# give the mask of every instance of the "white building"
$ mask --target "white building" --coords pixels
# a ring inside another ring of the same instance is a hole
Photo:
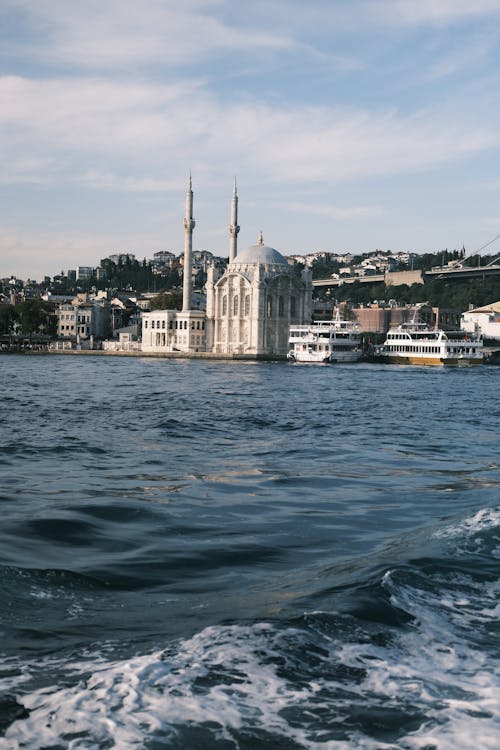
[[[474,332],[477,326],[483,337],[487,339],[491,339],[500,340],[500,302],[496,302],[479,308],[473,309],[463,313],[461,317],[461,329],[467,331]]]
[[[84,340],[92,337],[103,338],[109,335],[111,327],[111,304],[105,299],[87,299],[85,295],[78,295],[71,303],[61,304],[56,312],[58,320],[57,332],[58,338],[69,338],[77,340]]]
[[[310,269],[304,269],[300,275],[296,274],[283,255],[273,248],[265,245],[261,233],[258,244],[237,253],[221,278],[216,280],[212,268],[209,272],[206,286],[207,294],[207,348],[216,353],[254,355],[286,355],[288,348],[289,325],[310,322],[312,314],[312,277]]]
[[[151,353],[174,352],[202,352],[206,351],[205,327],[206,323],[205,311],[189,311],[188,315],[176,310],[159,310],[142,314],[142,351]]]
[[[76,273],[76,280],[88,280],[93,278],[95,272],[93,267],[81,266],[77,266]]]
[[[124,264],[128,261],[133,262],[137,259],[136,258],[135,254],[129,253],[119,253],[115,254],[108,255],[108,259],[117,265],[120,263]]]
[[[288,335],[290,324],[310,322],[312,312],[312,274],[308,268],[299,275],[278,251],[265,245],[261,233],[258,244],[237,253],[237,237],[240,228],[237,223],[238,199],[235,180],[231,211],[229,264],[220,277],[213,263],[208,269],[206,288],[206,311],[194,309],[192,290],[192,273],[183,273],[183,311],[165,310],[144,313],[142,327],[142,351],[147,352],[210,352],[222,354],[239,354],[249,356],[285,356],[288,349]],[[192,183],[190,176],[186,199],[184,269],[193,268],[192,233],[194,228]]]

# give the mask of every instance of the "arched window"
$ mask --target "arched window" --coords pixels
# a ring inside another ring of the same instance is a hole
[[[245,316],[249,316],[250,312],[250,295],[246,295],[245,297],[244,310],[244,314]]]
[[[296,314],[296,301],[295,297],[291,297],[290,300],[290,313],[291,317],[294,317]]]
[[[272,298],[270,295],[267,299],[267,317],[270,318],[272,317],[273,313],[273,303]]]
[[[224,295],[222,298],[222,314],[223,316],[227,315],[227,295]]]
[[[238,313],[239,299],[238,295],[235,295],[233,299],[233,316],[237,317]]]
[[[278,301],[278,313],[279,317],[283,317],[284,313],[284,301],[282,296],[279,296]]]

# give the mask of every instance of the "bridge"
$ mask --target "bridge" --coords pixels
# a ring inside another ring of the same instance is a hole
[[[500,263],[485,266],[467,267],[450,267],[434,268],[426,272],[415,271],[389,272],[383,274],[379,274],[363,276],[350,276],[337,279],[331,278],[313,280],[313,287],[337,287],[345,284],[362,283],[369,284],[384,283],[388,285],[395,285],[406,284],[410,286],[415,283],[423,283],[427,280],[436,279],[445,279],[455,281],[464,281],[478,278],[483,279],[493,276],[500,276]]]
[[[459,260],[453,262],[446,266],[433,268],[428,271],[403,271],[361,276],[344,276],[338,279],[330,278],[313,280],[313,287],[337,287],[345,284],[362,283],[369,284],[384,283],[388,285],[397,285],[406,284],[410,286],[415,283],[425,283],[425,279],[469,280],[479,278],[483,280],[487,277],[500,275],[500,258],[498,254],[484,266],[478,265],[473,267],[464,265],[467,258],[478,257],[483,250],[500,239],[500,234],[498,234],[477,250],[469,252]]]

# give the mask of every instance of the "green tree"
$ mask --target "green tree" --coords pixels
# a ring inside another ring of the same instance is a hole
[[[166,309],[175,310],[182,310],[182,290],[178,289],[174,289],[172,290],[164,290],[151,300],[150,306],[152,310],[162,310]]]
[[[28,299],[16,305],[15,312],[20,324],[22,334],[30,335],[43,333],[51,335],[54,334],[57,326],[56,317],[50,304],[40,299]]]
[[[10,335],[13,331],[13,326],[18,317],[14,307],[11,305],[0,305],[0,335]]]

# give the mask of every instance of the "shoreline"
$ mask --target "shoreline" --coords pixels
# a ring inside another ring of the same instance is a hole
[[[287,355],[261,355],[227,354],[208,352],[154,352],[130,351],[110,351],[94,349],[76,350],[46,350],[35,350],[1,351],[0,354],[10,355],[17,354],[31,356],[86,356],[109,357],[125,357],[167,359],[196,359],[230,361],[243,361],[254,362],[258,361],[273,362],[287,362]]]

